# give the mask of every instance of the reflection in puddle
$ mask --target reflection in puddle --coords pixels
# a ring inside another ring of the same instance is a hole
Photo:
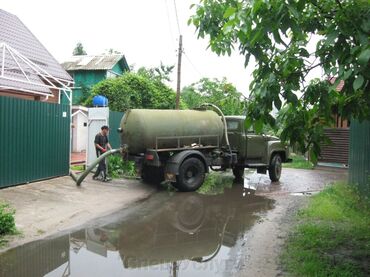
[[[165,276],[222,276],[237,271],[240,252],[243,241],[243,235],[256,223],[260,215],[273,207],[273,201],[260,196],[255,196],[253,191],[245,188],[241,185],[235,185],[231,188],[226,188],[223,194],[213,195],[204,195],[196,193],[172,193],[164,192],[153,195],[150,199],[140,204],[137,211],[116,222],[98,228],[88,228],[57,238],[30,243],[11,250],[0,256],[0,276],[146,276],[160,275]]]
[[[320,191],[318,190],[316,191],[308,191],[298,192],[294,192],[290,193],[290,195],[295,196],[311,196],[319,193]]]

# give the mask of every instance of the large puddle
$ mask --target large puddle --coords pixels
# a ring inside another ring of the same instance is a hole
[[[252,226],[269,210],[273,208],[273,200],[254,195],[254,191],[246,188],[239,184],[235,184],[229,188],[225,188],[222,194],[211,195],[192,193],[158,192],[148,199],[136,205],[131,212],[123,211],[111,217],[111,223],[107,224],[95,223],[97,227],[85,228],[78,231],[48,239],[30,243],[8,251],[0,256],[0,276],[121,276],[229,276],[238,271],[242,247],[245,242],[245,235]]]

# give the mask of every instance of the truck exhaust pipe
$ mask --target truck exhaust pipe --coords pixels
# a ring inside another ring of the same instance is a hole
[[[109,156],[118,152],[122,152],[123,149],[121,148],[117,149],[113,149],[106,152],[97,158],[85,171],[78,175],[73,173],[74,172],[70,171],[70,175],[75,182],[78,187],[86,177],[96,166],[99,162]]]

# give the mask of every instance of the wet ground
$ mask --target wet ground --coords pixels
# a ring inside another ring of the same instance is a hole
[[[298,207],[304,203],[308,195],[323,188],[326,183],[347,178],[344,170],[303,170],[285,169],[280,183],[271,184],[267,176],[249,172],[242,182],[236,182],[221,193],[214,195],[195,193],[181,193],[166,191],[159,191],[143,201],[110,216],[92,221],[82,229],[59,234],[51,238],[29,243],[10,250],[0,255],[0,276],[237,276],[276,276],[282,274],[278,261],[279,251],[289,228],[291,219]],[[222,178],[230,179],[232,176],[223,175]]]

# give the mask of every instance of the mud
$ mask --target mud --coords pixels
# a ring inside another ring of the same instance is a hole
[[[0,255],[0,276],[160,276],[278,276],[283,274],[279,265],[279,254],[291,224],[292,217],[306,201],[311,193],[322,189],[327,183],[346,179],[346,170],[307,170],[285,169],[280,183],[271,184],[267,176],[249,172],[243,182],[237,182],[230,188],[226,188],[222,194],[214,195],[204,195],[197,193],[180,193],[164,191],[158,191],[144,201],[138,202],[109,216],[93,220],[86,226],[77,230],[61,233],[51,237],[14,248]]]

